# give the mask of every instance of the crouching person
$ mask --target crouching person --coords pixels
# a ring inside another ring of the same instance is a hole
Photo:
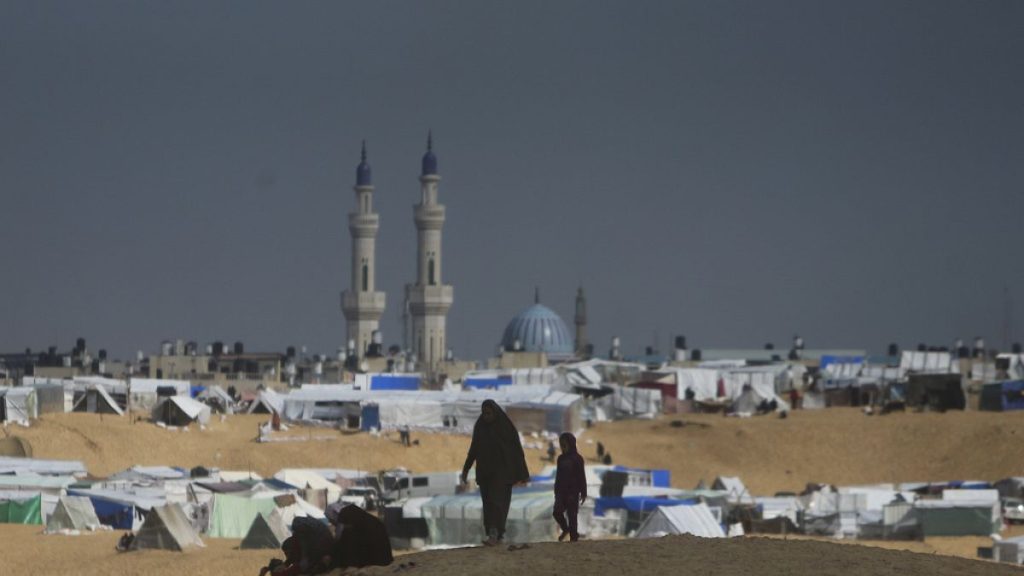
[[[328,519],[334,527],[335,535],[333,545],[333,567],[344,567],[386,566],[392,564],[393,558],[389,536],[383,521],[356,505],[339,502],[330,505],[325,512]]]
[[[260,576],[291,576],[320,574],[329,571],[334,563],[333,550],[333,538],[329,527],[322,521],[307,517],[296,517],[292,524],[292,535],[282,543],[282,550],[285,555],[285,561],[273,560],[260,571]]]

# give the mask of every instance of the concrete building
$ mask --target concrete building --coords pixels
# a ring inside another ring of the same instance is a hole
[[[416,282],[406,286],[407,309],[411,320],[411,347],[418,364],[416,370],[428,374],[437,374],[443,360],[447,357],[446,316],[453,302],[453,287],[442,282],[442,231],[445,220],[445,207],[438,202],[438,186],[441,179],[438,173],[438,161],[432,150],[432,137],[428,134],[427,151],[422,159],[420,203],[414,206],[414,219],[417,230],[418,244]]]
[[[385,308],[385,292],[375,290],[375,255],[376,239],[379,228],[379,215],[373,210],[373,193],[372,172],[367,160],[365,141],[362,148],[361,161],[357,168],[355,191],[356,199],[356,210],[348,214],[349,229],[352,240],[351,259],[350,288],[341,294],[341,306],[347,325],[347,341],[358,361],[364,357],[379,326],[379,322]]]

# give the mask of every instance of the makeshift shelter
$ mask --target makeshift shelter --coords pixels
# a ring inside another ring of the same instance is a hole
[[[209,406],[185,396],[169,396],[159,401],[153,409],[151,414],[153,421],[175,426],[186,426],[194,422],[202,424],[208,423],[211,411]]]
[[[982,387],[979,406],[981,410],[994,411],[1024,410],[1024,380],[1016,380],[1014,381],[1007,381],[988,383]]]
[[[963,410],[966,405],[966,399],[961,382],[961,377],[957,374],[910,374],[905,388],[905,397],[909,406],[924,406],[937,411],[954,410]]]
[[[914,505],[915,513],[920,523],[923,536],[967,536],[971,535],[986,536],[1001,531],[1001,518],[998,500],[994,501],[982,500],[919,500]]]
[[[163,490],[151,490],[138,489],[134,491],[95,489],[69,489],[68,495],[85,496],[89,498],[97,516],[102,524],[117,529],[135,530],[139,528],[145,518],[145,513],[152,509],[166,504],[166,497]]]
[[[65,387],[60,381],[52,382],[44,381],[30,386],[36,390],[37,409],[39,414],[54,413],[64,413],[68,411],[68,405],[73,396],[73,391],[65,391]],[[22,383],[27,387],[29,384]]]
[[[707,506],[701,502],[696,504],[665,507],[658,507],[637,530],[635,537],[640,538],[659,537],[672,534],[689,534],[707,538],[725,537],[724,531]]]
[[[164,506],[155,507],[146,515],[146,519],[133,540],[130,550],[155,549],[181,551],[195,547],[205,547],[198,534],[191,525],[186,515],[178,504],[168,504]]]
[[[743,503],[744,504],[754,504],[755,500],[742,481],[739,477],[718,476],[713,482],[711,488],[712,490],[725,491],[728,495],[728,502],[735,504]]]
[[[85,391],[76,396],[73,407],[73,412],[82,412],[121,415],[123,415],[124,411],[107,391],[105,388],[99,385],[90,385]]]
[[[435,496],[421,506],[421,514],[427,525],[430,544],[453,546],[475,545],[485,538],[482,521],[482,504],[478,492],[453,496]],[[550,518],[554,506],[553,494],[547,489],[515,489],[513,493],[506,526],[506,539],[510,542],[527,542],[548,540],[552,539]]]
[[[1000,562],[1015,564],[1020,564],[1024,563],[1024,536],[1017,536],[1017,537],[1002,539],[993,541],[993,560]]]
[[[157,379],[147,378],[131,378],[130,385],[131,407],[142,410],[150,410],[160,402],[163,398],[177,396],[191,398],[191,386],[189,382],[184,380]]]
[[[289,535],[289,529],[283,524],[282,516],[271,513],[266,516],[262,514],[257,515],[245,536],[240,544],[240,549],[279,549],[284,541]]]
[[[276,507],[273,497],[253,497],[230,494],[214,494],[211,505],[210,520],[210,525],[207,535],[214,538],[245,538],[257,515],[269,515]]]
[[[279,414],[283,415],[284,411],[284,402],[285,396],[279,394],[271,389],[260,390],[258,397],[249,405],[248,413],[253,414],[271,414],[275,412]]]
[[[42,525],[42,498],[41,493],[0,491],[0,523]]]
[[[235,400],[223,388],[218,385],[212,385],[201,391],[194,399],[208,405],[214,413],[233,414],[236,406]]]
[[[63,531],[79,531],[94,530],[102,525],[89,498],[80,496],[61,496],[55,509],[47,521],[45,533],[50,534],[59,533]]]
[[[28,422],[38,417],[35,388],[26,387],[15,387],[13,388],[0,388],[0,422]]]

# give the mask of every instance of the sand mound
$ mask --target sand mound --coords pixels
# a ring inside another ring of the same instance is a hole
[[[686,536],[642,540],[581,541],[575,544],[537,543],[524,550],[474,548],[425,552],[399,555],[391,566],[348,571],[369,576],[407,572],[412,576],[477,574],[519,576],[537,574],[577,574],[591,576],[620,576],[624,574],[689,574],[735,576],[741,574],[859,576],[871,574],[909,576],[986,576],[1022,574],[1021,569],[986,561],[817,541],[750,538],[712,540]],[[0,539],[8,551],[21,551],[0,555],[0,574],[15,574],[101,576],[116,574],[128,576],[170,576],[184,574],[193,576],[256,575],[275,553],[269,550],[238,550],[239,540],[206,538],[206,548],[181,553],[161,551],[118,553],[113,549],[120,532],[104,532],[74,536],[49,536],[41,534],[41,526],[0,525]],[[400,569],[401,564],[415,563],[413,568]],[[330,576],[341,576],[342,572],[337,571]]]
[[[755,494],[765,495],[784,490],[801,490],[808,481],[841,484],[969,479],[995,480],[1024,473],[1019,456],[1019,442],[1024,439],[1024,413],[960,412],[866,416],[855,408],[794,412],[785,420],[770,416],[741,419],[710,415],[675,415],[651,420],[602,423],[583,433],[579,447],[585,457],[595,458],[595,441],[601,440],[619,465],[671,469],[674,486],[688,488],[719,475],[738,475]],[[374,471],[399,466],[418,471],[459,470],[470,442],[467,436],[413,432],[420,445],[405,449],[394,434],[376,437],[365,434],[344,434],[328,428],[295,427],[283,435],[305,441],[256,443],[257,428],[268,416],[235,415],[222,422],[215,416],[205,431],[193,426],[189,432],[165,430],[147,422],[131,423],[128,418],[75,413],[48,415],[18,433],[31,443],[35,457],[82,459],[94,475],[105,475],[136,465],[215,466],[227,469],[251,469],[266,476],[286,467],[339,467]],[[546,464],[542,450],[526,450],[531,471],[538,471]],[[672,426],[672,420],[682,420],[683,426]]]
[[[33,457],[32,445],[25,439],[18,436],[11,436],[4,438],[0,438],[0,456],[19,457]]]
[[[813,574],[818,575],[858,575],[945,576],[1020,575],[1021,571],[1014,567],[987,562],[813,541],[790,541],[756,538],[726,539],[704,539],[691,536],[673,536],[657,539],[533,544],[526,550],[510,551],[506,548],[476,548],[425,552],[399,557],[393,566],[362,569],[358,574],[372,575],[393,573],[400,564],[415,563],[414,568],[397,571],[424,576],[449,576],[453,574],[478,574],[492,576],[520,576],[524,574],[585,574],[591,576],[619,576],[623,574],[699,574],[705,576],[752,574],[760,576]]]

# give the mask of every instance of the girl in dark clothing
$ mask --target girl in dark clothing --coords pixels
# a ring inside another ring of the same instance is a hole
[[[461,477],[462,484],[466,484],[469,470],[476,463],[476,478],[483,505],[483,520],[487,538],[483,544],[490,546],[498,544],[504,538],[507,516],[511,501],[511,490],[513,485],[526,483],[530,478],[518,432],[514,425],[494,400],[485,400],[481,408],[481,414],[474,427],[472,439]]]
[[[553,515],[562,531],[558,541],[563,541],[568,536],[573,543],[579,539],[577,523],[577,517],[579,505],[583,504],[587,497],[587,486],[584,460],[577,450],[576,445],[576,437],[572,434],[567,432],[562,434],[559,439],[562,453],[558,458],[554,490],[555,494],[555,502]]]

